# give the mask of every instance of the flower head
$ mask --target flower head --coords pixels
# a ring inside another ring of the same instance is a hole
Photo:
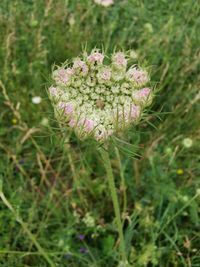
[[[144,88],[142,89],[136,90],[132,92],[132,97],[134,102],[137,103],[143,104],[147,104],[147,101],[149,97],[151,94],[151,89],[149,88]]]
[[[84,61],[77,59],[74,61],[73,68],[73,70],[77,71],[76,70],[80,71],[80,73],[84,74],[82,75],[87,75],[88,71],[88,67],[86,63]]]
[[[112,73],[110,68],[109,67],[105,67],[101,69],[100,69],[97,75],[98,81],[101,83],[105,82],[110,80],[111,78]]]
[[[182,142],[182,143],[186,148],[190,148],[193,144],[193,140],[190,138],[184,138]]]
[[[105,7],[107,7],[113,4],[115,2],[112,0],[94,0],[95,3],[101,5]]]
[[[54,83],[49,89],[49,96],[55,109],[55,115],[59,122],[68,127],[73,129],[80,138],[84,138],[91,136],[98,141],[103,141],[107,139],[114,133],[128,127],[133,123],[137,123],[140,119],[143,109],[151,102],[153,95],[151,88],[139,86],[147,83],[149,79],[148,73],[144,70],[133,68],[127,69],[128,61],[124,53],[120,52],[114,53],[111,58],[110,64],[103,64],[104,55],[97,50],[93,50],[90,55],[85,55],[81,58],[74,58],[72,67],[64,68],[59,68],[53,72]]]
[[[122,52],[119,52],[115,53],[112,57],[112,61],[115,67],[119,68],[124,67],[126,68],[127,64],[127,60],[124,53]]]
[[[32,99],[32,103],[37,105],[41,103],[42,99],[40,96],[34,96]]]
[[[63,85],[69,83],[70,79],[74,72],[73,69],[69,68],[65,69],[64,68],[61,68],[57,69],[57,70],[53,72],[53,78],[56,82],[59,85]]]
[[[89,133],[90,132],[94,129],[95,125],[95,122],[91,119],[87,119],[87,117],[84,122],[84,125],[85,131]]]
[[[138,85],[142,85],[146,84],[149,80],[148,74],[145,70],[141,70],[136,68],[133,68],[129,69],[128,73],[127,77],[128,75],[128,80],[134,82]]]
[[[102,53],[98,52],[92,52],[88,57],[88,62],[91,63],[96,63],[94,62],[102,64],[103,63],[104,55]]]
[[[77,237],[78,239],[82,241],[83,240],[85,239],[85,235],[83,234],[79,234]]]
[[[50,95],[56,96],[58,93],[58,91],[56,87],[52,86],[49,88],[49,91]]]
[[[69,102],[69,103],[61,101],[59,103],[58,101],[57,108],[62,111],[61,114],[61,115],[65,114],[63,115],[69,115],[71,116],[74,110],[73,105],[73,104]]]

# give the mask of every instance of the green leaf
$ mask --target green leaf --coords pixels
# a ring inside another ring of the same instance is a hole
[[[103,239],[103,252],[104,254],[108,254],[112,251],[115,241],[114,237],[111,235],[109,235]]]

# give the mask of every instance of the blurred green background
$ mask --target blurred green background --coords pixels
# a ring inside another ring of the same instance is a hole
[[[165,267],[179,266],[200,267],[200,222],[199,218],[200,190],[200,148],[199,106],[200,94],[200,6],[199,1],[189,0],[178,1],[154,0],[115,0],[114,4],[107,8],[97,5],[91,0],[36,0],[1,0],[0,5],[0,172],[1,189],[0,218],[0,266],[7,267],[37,266],[110,267],[121,267],[119,258],[116,225],[104,168],[96,145],[90,142],[80,142],[74,137],[64,139],[54,119],[52,107],[48,99],[46,90],[53,64],[59,64],[67,59],[79,55],[84,47],[89,51],[94,47],[103,48],[108,54],[115,49],[131,50],[136,61],[145,62],[151,67],[152,81],[156,83],[159,91],[147,119],[140,125],[131,129],[127,136],[127,143],[118,140],[116,151],[111,144],[110,151],[114,173],[117,183],[121,207],[125,195],[128,203],[126,211],[123,215],[126,247],[130,266]],[[41,97],[41,103],[34,104],[35,96]],[[126,191],[122,185],[122,176],[126,182]],[[140,155],[133,157],[133,152]]]

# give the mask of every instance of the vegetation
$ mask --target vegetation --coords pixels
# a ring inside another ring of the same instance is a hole
[[[70,135],[66,129],[59,130],[46,91],[52,66],[80,54],[85,47],[89,52],[93,47],[103,48],[108,54],[115,48],[132,51],[132,56],[150,65],[152,80],[156,83],[159,90],[149,113],[140,125],[131,128],[124,137],[115,138],[110,144],[109,151],[122,213],[125,244],[130,266],[145,267],[200,267],[200,244],[199,221],[200,188],[199,149],[200,139],[199,118],[200,52],[199,48],[200,4],[194,0],[172,1],[160,0],[116,0],[112,6],[106,8],[96,4],[91,0],[9,0],[0,0],[0,100],[0,160],[0,266],[7,267],[37,266],[106,267],[122,267],[120,262],[118,233],[104,165],[97,144],[90,140],[82,142]],[[43,100],[36,105],[32,99],[39,95]]]

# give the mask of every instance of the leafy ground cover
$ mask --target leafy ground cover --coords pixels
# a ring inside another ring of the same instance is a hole
[[[191,0],[157,1],[122,0],[107,8],[95,5],[92,0],[70,1],[34,0],[1,0],[0,5],[0,100],[0,182],[1,209],[0,216],[0,266],[7,267],[35,266],[40,267],[48,266],[113,267],[120,266],[116,225],[106,175],[97,145],[93,142],[81,142],[74,136],[69,136],[68,131],[60,131],[55,121],[52,108],[48,99],[46,89],[53,64],[59,64],[69,58],[79,55],[84,47],[89,51],[94,47],[103,48],[109,54],[114,48],[132,51],[133,60],[145,62],[150,66],[152,79],[157,85],[159,91],[149,114],[140,125],[129,130],[126,135],[126,139],[115,139],[115,146],[112,142],[109,150],[116,181],[124,223],[124,235],[130,266],[166,267],[177,266],[200,267],[200,243],[199,222],[200,186],[199,150],[200,138],[199,119],[200,51],[199,47],[200,7],[198,1]],[[42,100],[39,104],[34,104],[34,96],[40,96]]]

